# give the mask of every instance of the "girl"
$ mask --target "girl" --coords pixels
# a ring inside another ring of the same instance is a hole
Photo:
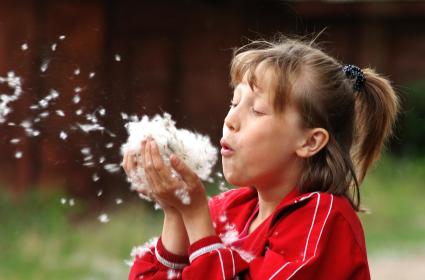
[[[156,243],[137,255],[128,279],[348,279],[370,279],[364,236],[361,224],[356,214],[360,203],[359,187],[372,163],[378,158],[384,143],[391,133],[398,108],[397,97],[389,82],[370,69],[361,69],[352,65],[344,66],[312,44],[290,39],[282,39],[277,42],[253,42],[235,52],[231,65],[231,81],[234,91],[229,111],[224,121],[221,153],[224,175],[227,181],[238,188],[212,198],[208,201],[201,180],[175,155],[170,158],[172,167],[181,175],[180,179],[173,177],[161,159],[156,143],[149,138],[141,143],[142,160],[151,189],[149,195],[161,205],[164,211],[164,223],[161,236]],[[190,193],[192,204],[184,205],[173,193],[182,186]],[[123,167],[128,173],[136,164],[131,155],[124,155]]]

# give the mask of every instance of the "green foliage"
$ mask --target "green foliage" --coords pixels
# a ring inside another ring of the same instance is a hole
[[[378,166],[367,176],[365,181],[361,188],[364,207],[370,210],[371,214],[360,214],[365,230],[368,249],[372,252],[378,252],[384,250],[392,250],[396,251],[402,248],[406,250],[409,250],[418,245],[425,246],[425,158],[419,159],[406,159],[386,157],[378,163]]]

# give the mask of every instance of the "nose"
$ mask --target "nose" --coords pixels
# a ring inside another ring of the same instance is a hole
[[[237,110],[237,108],[234,108],[230,110],[225,118],[224,123],[227,128],[232,131],[238,131],[240,128],[240,121],[238,117]]]

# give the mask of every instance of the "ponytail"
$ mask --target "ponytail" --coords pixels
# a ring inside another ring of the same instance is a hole
[[[356,97],[355,104],[355,135],[352,150],[352,155],[356,170],[358,181],[362,182],[366,174],[368,169],[379,157],[382,149],[386,141],[391,135],[399,107],[399,101],[397,96],[389,81],[378,74],[373,69],[367,68],[363,70],[365,80],[363,86],[359,91],[355,93]]]

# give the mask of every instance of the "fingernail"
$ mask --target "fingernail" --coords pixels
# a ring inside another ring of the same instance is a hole
[[[175,164],[177,164],[179,161],[177,157],[177,155],[176,157],[173,153],[170,157],[170,161],[171,161]]]

